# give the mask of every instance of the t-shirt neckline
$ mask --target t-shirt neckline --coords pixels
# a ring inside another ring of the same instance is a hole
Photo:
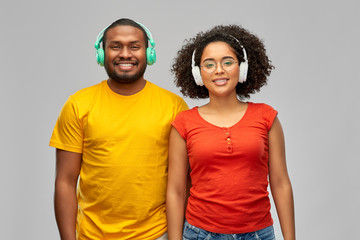
[[[252,103],[250,102],[245,102],[247,103],[247,107],[244,114],[240,120],[231,126],[227,127],[219,126],[211,123],[204,119],[200,114],[198,110],[198,106],[194,107],[196,114],[200,119],[208,125],[210,125],[217,128],[224,129],[230,129],[235,127],[240,124],[244,121],[245,121],[246,116],[249,114],[249,110]]]
[[[105,88],[107,92],[114,96],[118,97],[119,98],[125,99],[129,99],[140,96],[145,93],[150,86],[152,84],[146,80],[145,79],[146,83],[143,89],[142,89],[138,92],[134,94],[130,95],[122,95],[115,92],[110,88],[107,82],[107,80],[104,80],[102,83],[104,88]]]

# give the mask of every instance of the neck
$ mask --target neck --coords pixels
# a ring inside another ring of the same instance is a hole
[[[208,108],[214,111],[223,113],[235,111],[233,110],[243,105],[244,103],[237,99],[236,93],[229,96],[223,97],[222,95],[221,97],[215,96],[211,96],[210,94],[210,100],[208,104],[207,105]]]
[[[110,78],[107,81],[107,83],[110,89],[117,94],[127,96],[135,94],[139,92],[144,88],[146,84],[146,80],[143,78],[141,78],[133,82],[129,83],[120,83]]]

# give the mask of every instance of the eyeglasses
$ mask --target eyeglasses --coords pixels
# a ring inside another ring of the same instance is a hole
[[[239,63],[233,59],[229,58],[230,59],[225,59],[220,62],[222,63],[220,63],[223,70],[229,72],[235,68],[236,67],[236,63]],[[212,73],[216,70],[217,66],[217,63],[213,60],[206,60],[200,67],[207,73]]]

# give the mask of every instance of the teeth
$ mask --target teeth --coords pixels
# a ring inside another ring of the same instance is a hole
[[[121,66],[132,66],[134,64],[118,64]]]
[[[219,79],[221,80],[216,80],[213,82],[226,82],[228,80],[224,79]]]

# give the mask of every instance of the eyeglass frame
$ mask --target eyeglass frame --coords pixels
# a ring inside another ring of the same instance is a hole
[[[205,61],[204,61],[203,65],[201,65],[199,66],[200,70],[202,67],[203,69],[206,73],[211,74],[215,72],[218,66],[218,63],[215,61],[210,59]],[[210,72],[206,71],[204,67],[204,63],[208,61],[213,61],[215,64],[214,70]],[[227,59],[227,61],[229,60],[233,60],[232,65],[240,62],[238,61],[234,61],[236,60],[231,57],[227,57],[223,59],[220,63],[221,68],[225,71],[228,72],[232,71],[234,69],[228,70],[226,70],[223,65],[223,64]]]

